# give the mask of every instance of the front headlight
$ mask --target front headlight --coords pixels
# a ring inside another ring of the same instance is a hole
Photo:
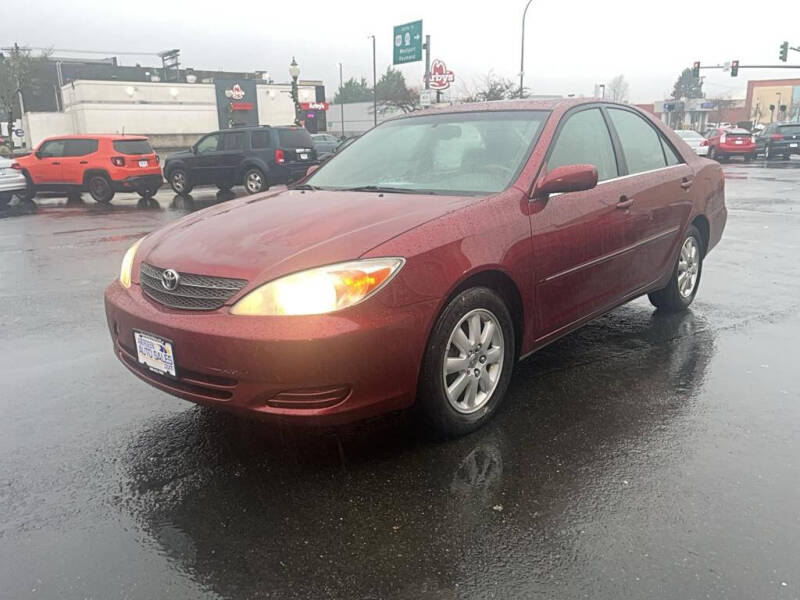
[[[231,310],[231,314],[268,316],[281,315],[305,315],[329,313],[354,305],[366,299],[388,283],[405,262],[403,258],[379,258],[362,260],[320,267],[292,274],[267,283],[249,293],[235,304]]]
[[[144,238],[141,238],[130,247],[126,252],[123,258],[121,266],[119,279],[123,287],[130,288],[131,284],[131,273],[136,251]]]

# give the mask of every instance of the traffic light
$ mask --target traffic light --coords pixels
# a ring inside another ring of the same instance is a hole
[[[696,78],[699,78],[700,74],[700,63],[701,62],[697,61],[693,63],[692,72],[692,76]]]
[[[787,62],[788,56],[789,43],[788,41],[784,41],[781,45],[780,47],[780,51],[779,58],[782,62]]]
[[[739,61],[738,60],[735,60],[731,61],[731,77],[735,77],[738,76],[739,65]]]

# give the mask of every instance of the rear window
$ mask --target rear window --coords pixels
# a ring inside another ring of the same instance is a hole
[[[785,125],[778,128],[779,132],[784,135],[793,135],[800,134],[800,125]]]
[[[293,128],[289,129],[278,129],[279,145],[283,148],[312,148],[313,146],[312,138],[307,130],[303,128]]]
[[[147,139],[135,139],[133,140],[115,140],[113,143],[114,150],[122,154],[133,155],[152,154],[153,150]]]
[[[747,130],[735,128],[736,129],[730,129],[726,131],[727,134],[737,136],[750,136],[751,132]]]

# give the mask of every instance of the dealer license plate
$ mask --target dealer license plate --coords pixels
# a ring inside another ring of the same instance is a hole
[[[735,144],[743,144],[743,141],[741,140],[735,140]]]
[[[172,377],[176,377],[176,370],[172,343],[168,341],[152,335],[136,331],[134,334],[137,350],[138,362],[154,372],[163,375],[167,375]]]
[[[307,160],[308,158],[308,154],[304,153],[300,153],[299,156],[300,160]]]
[[[139,162],[139,166],[142,167],[147,167],[148,165],[148,161],[146,160],[140,160]]]

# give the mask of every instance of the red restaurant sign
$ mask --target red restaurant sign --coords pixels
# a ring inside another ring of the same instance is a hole
[[[327,111],[329,108],[329,102],[303,102],[300,107],[304,110],[322,110]]]
[[[246,111],[253,110],[255,104],[251,102],[231,102],[231,109],[235,111]]]
[[[450,83],[454,81],[454,73],[447,69],[446,65],[443,61],[436,59],[431,63],[430,80],[430,88],[436,90],[443,90],[450,87]]]

